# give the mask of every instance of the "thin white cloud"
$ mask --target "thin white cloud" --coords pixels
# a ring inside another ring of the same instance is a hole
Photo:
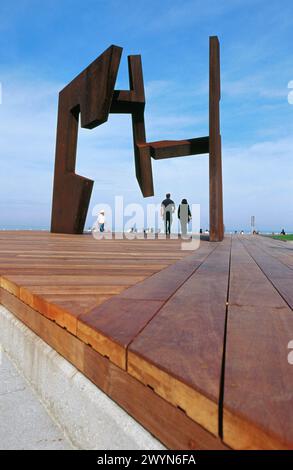
[[[192,25],[199,24],[208,19],[213,20],[243,5],[243,0],[227,0],[221,2],[217,0],[212,0],[204,3],[200,0],[186,0],[183,2],[167,2],[166,6],[162,1],[162,10],[160,14],[152,15],[152,17],[149,21],[145,21],[145,28],[149,30],[156,31],[170,30],[179,26],[186,29]],[[249,8],[249,4],[258,2],[258,0],[246,0],[245,6]]]
[[[273,86],[266,74],[261,75],[252,75],[236,80],[222,79],[222,90],[223,96],[239,97],[246,96],[251,98],[256,95],[263,98],[274,98],[278,99],[282,98],[286,100],[288,92],[287,84],[284,84],[283,88],[278,88]]]
[[[241,146],[233,147],[225,146],[223,150],[224,176],[225,211],[226,222],[227,226],[238,228],[249,226],[250,216],[255,214],[259,229],[281,230],[284,225],[287,230],[293,230],[293,211],[290,202],[293,183],[293,163],[292,158],[293,138],[284,138],[277,140],[270,140],[257,143],[247,146]]]
[[[50,218],[57,115],[57,96],[62,84],[16,79],[10,82],[4,81],[4,101],[0,108],[0,200],[7,203],[0,205],[0,227],[6,224],[24,226],[49,226]],[[261,141],[247,147],[240,143],[235,147],[227,146],[224,138],[223,156],[225,209],[226,226],[243,227],[253,213],[262,225],[268,225],[274,220],[276,225],[292,226],[292,209],[288,208],[293,184],[292,150],[293,142],[291,138]],[[130,116],[111,115],[108,123],[91,131],[80,129],[78,151],[77,172],[96,180],[91,206],[99,202],[112,202],[115,194],[123,194],[128,202],[149,202],[142,199],[135,176]],[[208,156],[194,156],[186,158],[171,159],[153,162],[156,196],[150,201],[159,202],[166,191],[170,191],[177,202],[184,196],[192,202],[201,204],[203,228],[208,225]],[[207,125],[207,115],[177,113],[169,114],[146,113],[146,122],[149,139],[184,138],[202,135],[199,131]]]

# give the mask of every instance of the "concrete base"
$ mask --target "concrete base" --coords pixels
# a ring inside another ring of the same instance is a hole
[[[64,434],[63,430],[56,424],[36,395],[29,384],[18,371],[5,352],[2,349],[0,360],[0,435],[0,450],[72,450],[72,446],[70,442]]]
[[[81,449],[122,450],[157,450],[164,449],[164,446],[92,383],[72,365],[62,357],[29,329],[4,307],[0,305],[0,345],[5,350],[34,390],[51,415],[76,447]],[[10,424],[13,430],[13,423]]]

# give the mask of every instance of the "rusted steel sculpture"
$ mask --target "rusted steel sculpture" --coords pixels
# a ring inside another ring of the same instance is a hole
[[[136,176],[144,198],[154,195],[151,158],[159,159],[209,153],[210,205],[210,241],[219,241],[223,239],[222,169],[221,164],[221,142],[219,112],[220,90],[220,75],[219,42],[217,37],[210,37],[209,123],[209,136],[173,141],[146,142],[144,115],[145,99],[141,57],[137,55],[128,56],[130,90],[114,90],[122,52],[122,48],[112,45],[59,93],[59,103],[54,184],[51,231],[56,232],[77,234],[83,231],[94,181],[75,174],[79,113],[81,127],[91,129],[107,121],[109,113],[131,113],[132,121]]]

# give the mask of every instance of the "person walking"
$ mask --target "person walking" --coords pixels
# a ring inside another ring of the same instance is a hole
[[[93,232],[104,232],[105,228],[105,211],[102,209],[101,209],[98,215],[98,217],[92,229]]]
[[[168,193],[166,195],[166,199],[163,200],[161,204],[161,214],[164,221],[165,234],[167,235],[171,233],[172,217],[172,216],[175,211],[175,204],[173,200],[171,199],[171,195],[172,194]]]
[[[183,237],[187,235],[187,227],[189,222],[192,217],[189,204],[188,203],[186,199],[182,199],[182,200],[178,208],[178,219],[180,220],[181,230],[181,234]]]

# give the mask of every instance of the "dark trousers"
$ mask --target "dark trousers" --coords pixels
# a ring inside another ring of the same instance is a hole
[[[171,231],[172,217],[170,213],[171,212],[166,212],[165,217],[164,215],[165,228],[165,232],[166,234],[170,234]]]

